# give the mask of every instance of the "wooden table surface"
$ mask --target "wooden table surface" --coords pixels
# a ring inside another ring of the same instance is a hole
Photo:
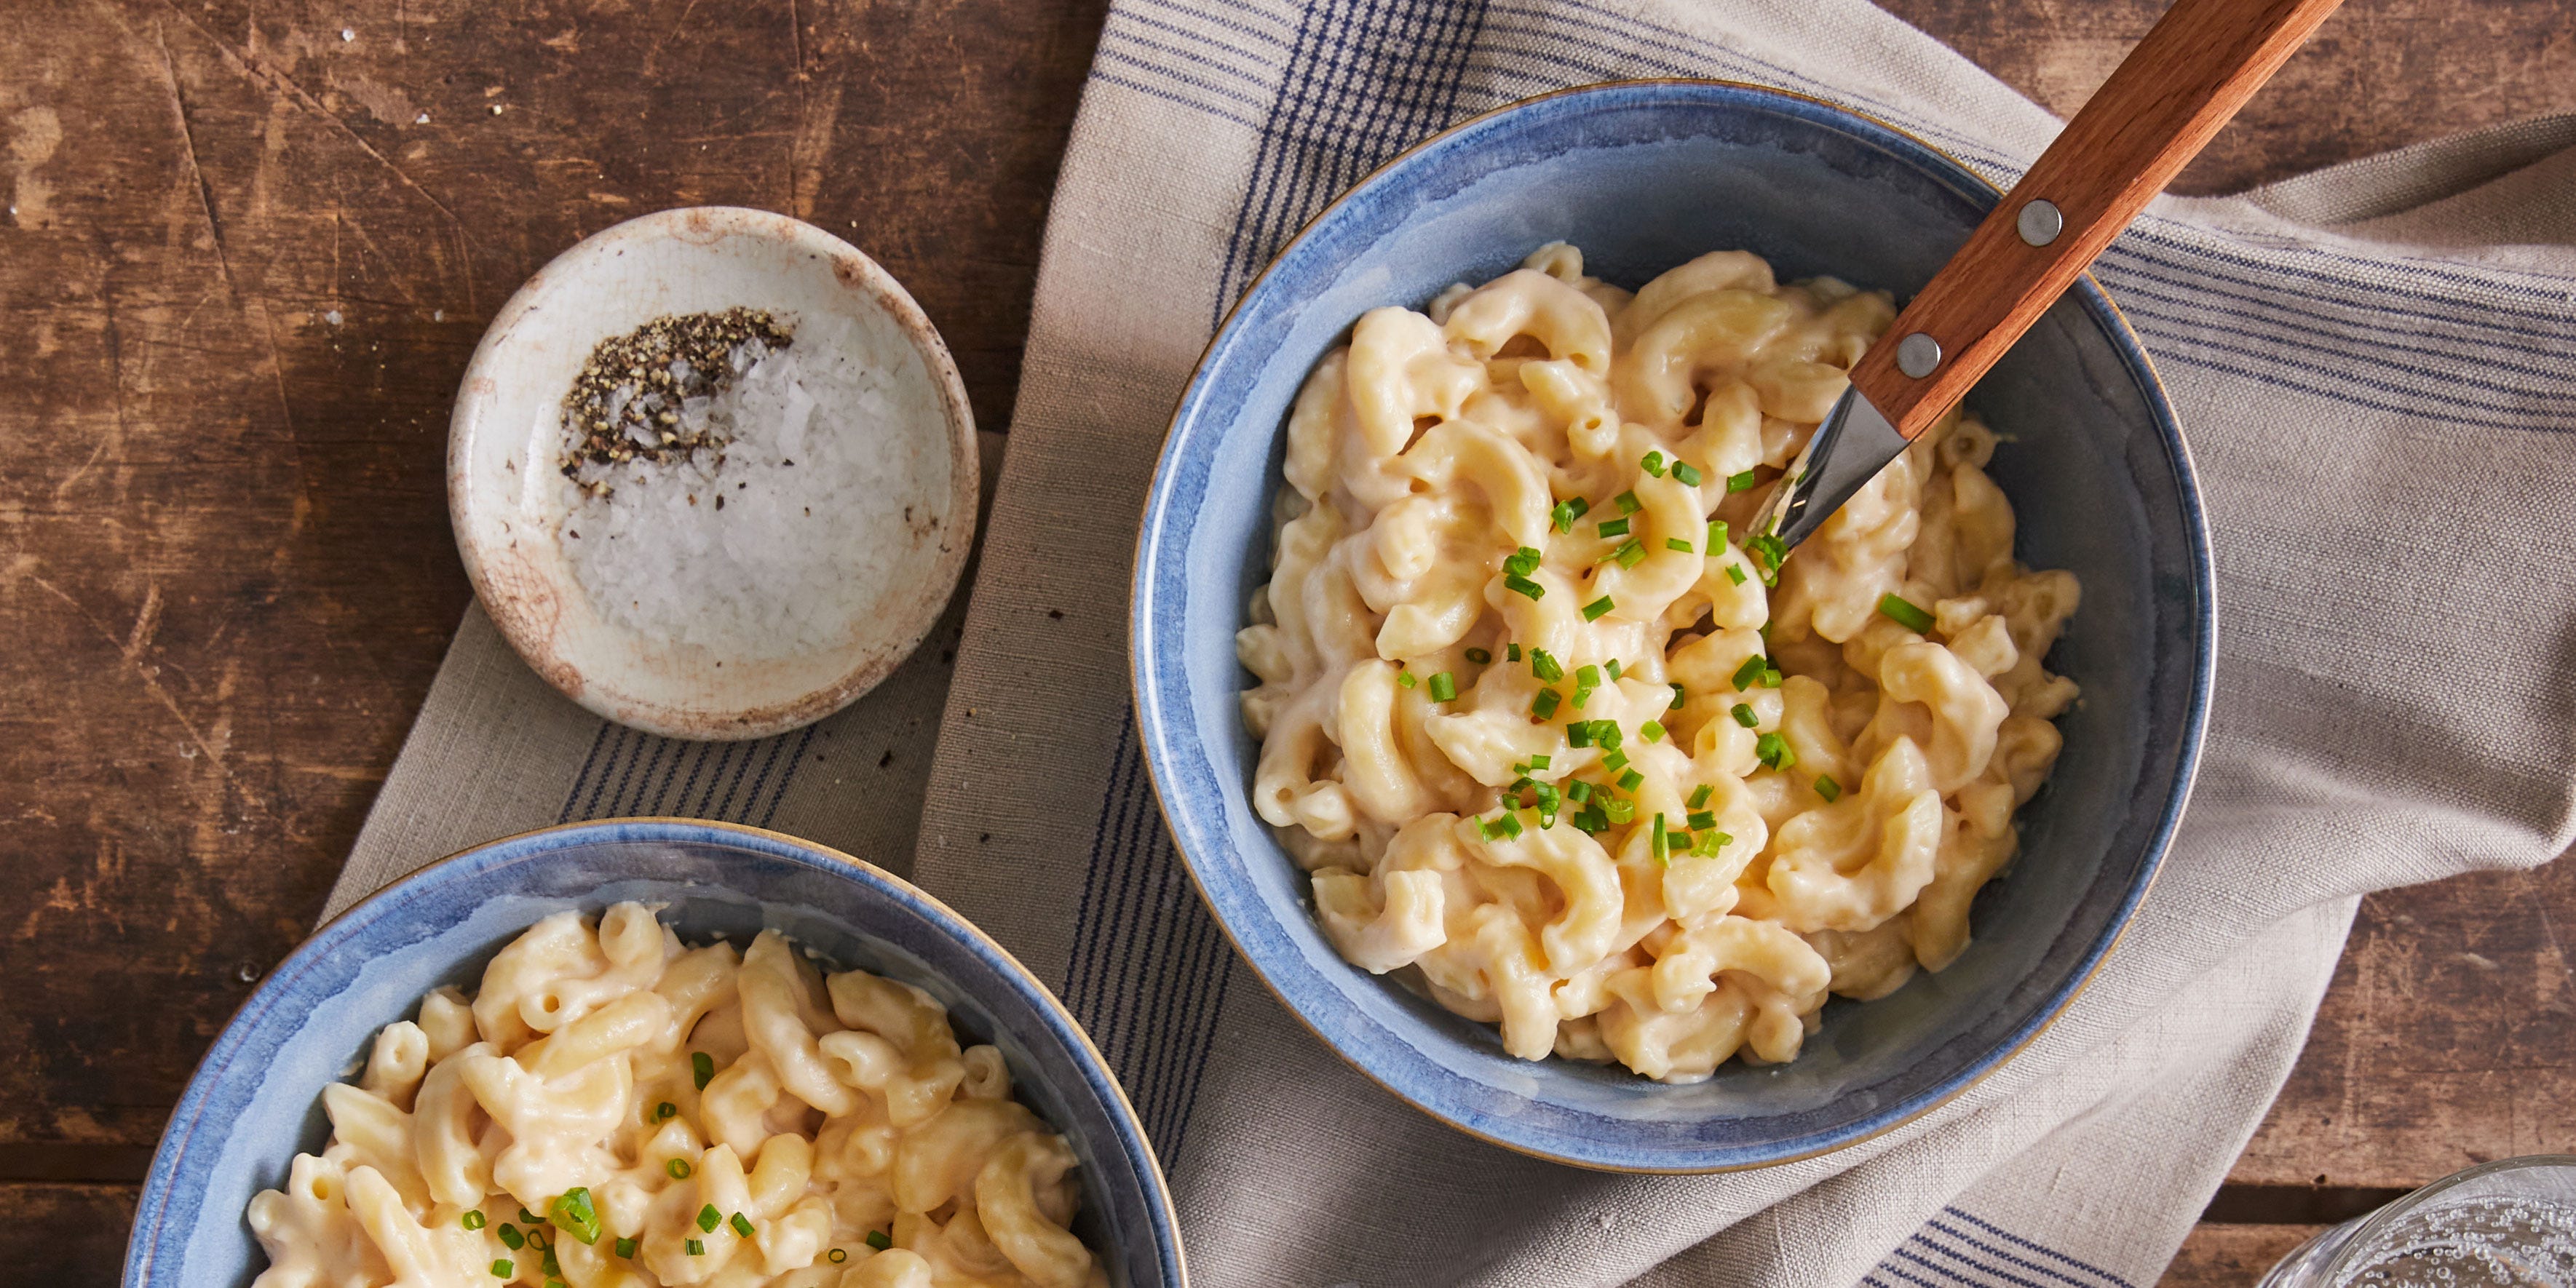
[[[822,0],[15,0],[0,8],[0,178],[11,196],[0,239],[0,600],[0,866],[16,893],[1,917],[0,1208],[36,1237],[12,1254],[33,1283],[107,1282],[119,1266],[138,1179],[191,1066],[253,981],[309,928],[468,598],[443,509],[441,465],[449,401],[486,319],[519,282],[564,246],[621,218],[674,204],[733,203],[779,208],[848,235],[910,284],[955,350],[983,424],[1002,427],[1011,406],[1047,197],[1106,0],[953,0],[941,5]],[[2310,1227],[2482,1158],[2576,1146],[2576,1032],[2554,920],[2576,918],[2576,870],[2473,877],[2369,899],[2304,1061],[2167,1283],[2245,1283]],[[2492,122],[2576,108],[2576,38],[2562,0],[2352,0],[2178,185],[2212,193]],[[1894,0],[1892,8],[2062,114],[2076,108],[2160,11],[2158,0]]]

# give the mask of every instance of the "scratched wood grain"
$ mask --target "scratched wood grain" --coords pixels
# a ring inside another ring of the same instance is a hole
[[[249,987],[310,925],[467,597],[444,520],[440,464],[450,395],[487,318],[518,282],[564,246],[623,217],[675,204],[734,202],[791,211],[851,237],[908,283],[952,343],[983,423],[1000,426],[1014,389],[1045,203],[1105,0],[514,0],[12,0],[0,8],[0,438],[0,865],[17,897],[0,910],[0,973],[35,983],[0,995],[0,1209],[81,1233],[42,1241],[35,1282],[103,1282],[115,1272],[132,1195],[130,1181],[199,1053]],[[2564,1145],[2572,1054],[2554,920],[2576,917],[2576,873],[2464,880],[2371,901],[2307,1059],[2236,1174],[2252,1186],[2407,1186],[2483,1156]],[[2561,0],[2353,0],[2182,179],[2185,191],[2222,190],[2497,120],[2576,107],[2576,43]],[[1890,6],[2062,114],[2077,106],[2161,9],[2155,0],[1897,0]],[[2204,1226],[2170,1283],[2242,1283],[2289,1226]]]

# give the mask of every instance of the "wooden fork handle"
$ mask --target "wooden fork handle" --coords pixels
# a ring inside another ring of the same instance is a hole
[[[1852,383],[1906,438],[1914,438],[1955,405],[2332,11],[2341,0],[2178,0],[2078,113],[2022,179],[1851,370]],[[2037,200],[2054,204],[2063,228],[2043,245],[2031,245],[2019,227],[2024,209]],[[1925,375],[1907,375],[1905,365],[1921,369],[1929,348],[1918,340],[1902,366],[1899,347],[1917,333],[1938,343],[1938,360]]]

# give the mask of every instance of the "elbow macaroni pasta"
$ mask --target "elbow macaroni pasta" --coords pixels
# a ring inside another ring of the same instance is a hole
[[[619,903],[592,922],[568,911],[540,921],[493,958],[473,999],[447,988],[424,997],[419,1017],[381,1030],[359,1081],[324,1089],[333,1138],[321,1155],[296,1155],[285,1188],[255,1195],[246,1216],[272,1263],[253,1288],[656,1288],[1106,1288],[1104,1267],[1069,1229],[1079,1198],[1067,1142],[1016,1100],[998,1049],[960,1046],[941,1003],[908,984],[856,971],[826,976],[775,932],[762,932],[743,953],[722,942],[690,950],[642,904]]]
[[[1558,242],[1482,288],[1451,287],[1425,311],[1374,309],[1316,367],[1291,410],[1272,573],[1238,638],[1245,720],[1260,744],[1252,803],[1310,875],[1319,925],[1347,959],[1499,1029],[1513,1055],[1610,1061],[1670,1083],[1703,1080],[1732,1055],[1758,1064],[1793,1059],[1829,995],[1878,998],[1965,950],[1970,900],[2016,853],[2012,815],[2051,772],[2075,686],[2041,664],[2080,599],[2075,577],[2014,562],[2012,508],[1984,471],[1997,437],[1971,415],[1946,417],[1789,557],[1741,526],[1847,385],[1845,371],[1894,319],[1890,298],[1827,278],[1781,285],[1758,256],[1706,254],[1629,293],[1584,275],[1581,253]]]

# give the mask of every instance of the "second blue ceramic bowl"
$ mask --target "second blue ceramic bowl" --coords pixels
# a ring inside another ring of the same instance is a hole
[[[382,1025],[412,1016],[422,995],[443,983],[474,988],[492,954],[544,916],[575,907],[593,914],[624,899],[669,905],[661,916],[692,943],[721,935],[743,944],[763,928],[778,930],[838,967],[865,969],[920,986],[947,1005],[961,1039],[1000,1047],[1020,1098],[1071,1142],[1084,1199],[1074,1229],[1105,1260],[1113,1282],[1132,1288],[1186,1288],[1181,1246],[1163,1177],[1134,1113],[1100,1055],[1052,994],[1001,947],[936,900],[888,873],[817,845],[748,827],[678,820],[623,820],[570,825],[508,838],[435,863],[369,897],[321,929],[262,982],[207,1053],[174,1112],[147,1178],[128,1248],[125,1288],[247,1284],[266,1263],[243,1214],[255,1192],[283,1184],[293,1155],[321,1150],[331,1131],[317,1098],[326,1084],[352,1076]]]
[[[1960,163],[1898,130],[1821,102],[1750,86],[1708,82],[1628,82],[1567,91],[1475,118],[1398,158],[1316,218],[1244,297],[1218,333],[1181,400],[1145,510],[1133,583],[1131,661],[1142,745],[1180,850],[1216,916],[1269,987],[1342,1057],[1405,1100],[1462,1130],[1524,1152],[1592,1168],[1675,1172],[1727,1170],[1806,1158],[1889,1130],[1959,1093],[2028,1042],[2082,989],[2146,891],[2184,803],[2200,746],[2213,655],[2212,574],[2191,467],[2171,412],[2140,344],[2095,283],[2080,280],[1968,400],[2010,440],[1991,470],[2019,510],[2019,558],[2080,576],[2085,600],[2051,659],[2085,694],[2060,723],[2066,745],[2052,782],[2023,812],[2023,857],[1974,907],[1974,945],[1952,966],[1871,1004],[1835,1002],[1795,1063],[1760,1070],[1733,1063],[1697,1086],[1661,1086],[1614,1067],[1510,1059],[1492,1032],[1343,962],[1313,922],[1305,879],[1250,808],[1247,789],[1256,752],[1236,698],[1248,681],[1232,650],[1251,589],[1266,577],[1270,495],[1279,484],[1287,409],[1309,369],[1369,307],[1423,304],[1450,283],[1489,281],[1546,241],[1567,240],[1584,250],[1588,270],[1628,288],[1710,249],[1747,249],[1768,258],[1783,281],[1824,273],[1905,296],[1930,279],[1999,197]]]

